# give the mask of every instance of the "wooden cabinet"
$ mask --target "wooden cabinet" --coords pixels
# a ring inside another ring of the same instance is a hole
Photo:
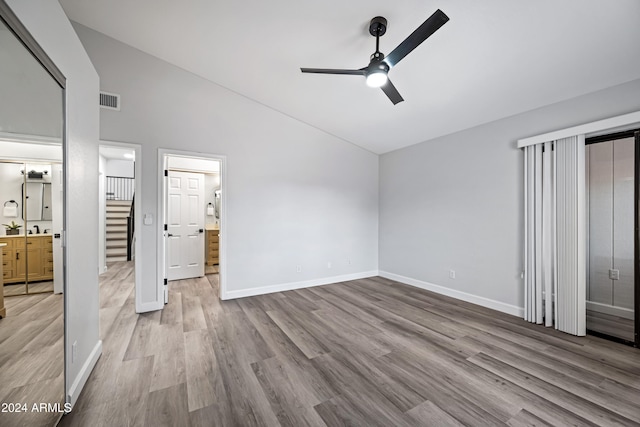
[[[23,282],[28,278],[29,282],[49,280],[53,280],[53,260],[52,235],[29,235],[25,241],[25,236],[7,236],[0,237],[0,243],[6,243],[6,246],[2,248],[3,252],[3,275],[4,283],[16,283]]]
[[[219,229],[212,229],[206,229],[206,245],[205,249],[206,257],[206,265],[210,266],[219,264]]]

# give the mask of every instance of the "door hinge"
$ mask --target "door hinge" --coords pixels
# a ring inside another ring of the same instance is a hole
[[[168,279],[166,278],[164,278],[164,284],[165,286],[168,285]]]
[[[168,170],[164,170],[164,176],[167,177],[168,177]]]
[[[167,231],[168,229],[168,225],[166,224],[164,224],[164,231]]]

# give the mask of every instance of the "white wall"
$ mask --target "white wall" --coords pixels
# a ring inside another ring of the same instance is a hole
[[[523,302],[521,273],[523,252],[523,154],[515,147],[517,139],[622,114],[640,109],[640,79],[632,82],[490,123],[380,156],[380,269],[383,274],[424,286],[437,285],[439,291],[519,315]],[[456,279],[449,279],[449,270],[455,270]]]
[[[97,212],[99,116],[98,98],[99,82],[97,74],[65,14],[57,1],[45,0],[6,0],[7,3],[67,79],[66,100],[66,117],[67,121],[65,154],[66,182],[65,192],[66,216],[67,271],[65,301],[66,367],[65,371],[68,399],[74,403],[101,350],[99,331],[98,264]],[[77,342],[76,358],[72,360],[71,346]]]
[[[106,176],[131,178],[134,178],[134,161],[129,160],[106,159],[105,172]]]
[[[205,177],[205,222],[207,225],[212,224],[219,224],[219,219],[215,215],[215,209],[213,215],[208,215],[206,210],[209,203],[215,207],[215,200],[214,195],[215,191],[220,189],[221,180],[220,173],[206,174]]]
[[[99,272],[102,273],[107,270],[106,261],[106,197],[105,188],[107,159],[103,156],[99,154],[98,165],[99,174],[98,195],[98,244],[98,260]]]
[[[295,286],[304,281],[318,282],[377,270],[377,247],[378,161],[377,156],[313,128],[221,87],[82,26],[74,25],[100,75],[102,90],[121,94],[121,112],[101,110],[101,139],[142,143],[142,214],[150,214],[158,220],[158,148],[223,155],[227,156],[227,222],[225,230],[227,241],[227,284],[230,297],[270,291],[283,286]],[[150,309],[160,308],[156,260],[158,225],[142,226],[142,300]],[[296,265],[302,266],[302,272],[296,273]],[[330,260],[333,268],[326,268]]]

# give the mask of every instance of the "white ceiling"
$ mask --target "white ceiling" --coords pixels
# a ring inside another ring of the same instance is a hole
[[[312,2],[296,0],[263,1],[184,0],[179,2],[148,0],[60,0],[71,19],[350,142],[379,154],[573,97],[640,78],[640,2],[636,0],[545,0],[529,1],[497,0],[400,0],[392,2],[380,0],[327,0]],[[394,106],[379,89],[368,88],[362,77],[302,74],[299,67],[336,68],[360,68],[367,65],[376,40],[368,34],[369,19],[380,14],[388,19],[387,33],[381,39],[381,51],[387,54],[439,7],[451,20],[402,61],[388,74],[406,101]]]
[[[127,161],[134,161],[135,157],[135,151],[130,149],[120,147],[100,145],[99,148],[99,153],[104,157],[108,159],[120,160]],[[130,157],[126,157],[125,154],[129,156]]]

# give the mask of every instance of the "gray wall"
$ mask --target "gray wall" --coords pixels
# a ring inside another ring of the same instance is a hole
[[[227,155],[226,193],[227,197],[227,289],[236,296],[249,290],[377,270],[378,244],[378,160],[377,156],[135,49],[80,25],[74,25],[101,78],[101,89],[121,95],[121,111],[101,110],[101,140],[142,143],[142,214],[151,214],[158,221],[158,148]],[[157,273],[157,225],[142,227],[142,280],[142,303],[151,307],[158,302],[157,285],[161,279]],[[296,273],[296,265],[302,265],[302,273]],[[333,268],[326,268],[330,260]]]
[[[67,86],[65,103],[67,124],[65,153],[66,171],[65,195],[67,234],[66,265],[65,314],[66,388],[72,402],[76,399],[101,350],[101,343],[99,339],[98,252],[98,200],[97,196],[98,180],[98,156],[99,116],[97,103],[99,87],[99,78],[71,25],[58,2],[47,0],[7,0],[7,3],[67,79]],[[76,358],[72,360],[71,346],[77,342]]]
[[[523,213],[523,154],[515,147],[518,139],[600,119],[640,110],[640,79],[632,82],[497,121],[382,155],[380,159],[380,242],[379,267],[381,271],[444,287],[454,294],[464,293],[498,302],[498,308],[514,313],[523,305],[522,279]],[[449,278],[449,270],[456,270],[456,279]]]

